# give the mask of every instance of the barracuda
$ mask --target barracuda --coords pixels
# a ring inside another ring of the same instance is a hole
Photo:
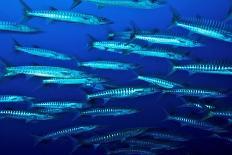
[[[149,150],[142,148],[135,148],[131,147],[133,148],[125,148],[117,149],[113,151],[109,151],[108,150],[107,155],[116,154],[128,154],[126,155],[130,154],[134,154],[145,155],[155,155],[155,153],[150,150]]]
[[[156,85],[163,88],[170,89],[178,87],[183,87],[182,85],[174,82],[165,80],[160,78],[153,77],[143,76],[138,76],[137,79],[145,81],[154,85]]]
[[[137,147],[142,148],[146,148],[154,150],[155,149],[163,149],[168,150],[176,148],[173,144],[169,143],[166,143],[165,141],[165,143],[152,140],[146,140],[148,139],[143,140],[135,139],[128,139],[130,140],[126,140],[126,143],[130,145],[130,147],[137,148],[135,147],[139,148]]]
[[[200,129],[214,132],[226,132],[226,130],[224,130],[224,129],[209,123],[208,122],[196,119],[186,118],[188,117],[172,116],[168,116],[168,118],[166,119],[171,120],[178,122],[183,126],[191,126],[191,127]]]
[[[37,17],[44,18],[51,20],[61,21],[68,22],[84,24],[93,25],[99,25],[108,24],[112,24],[112,21],[102,17],[99,17],[87,14],[79,13],[70,11],[58,10],[54,8],[52,8],[49,10],[33,10],[27,6],[23,0],[20,0],[21,3],[24,7],[24,14],[25,18]]]
[[[178,53],[175,51],[170,49],[158,48],[153,48],[151,49],[138,50],[132,51],[129,53],[136,54],[143,56],[153,57],[164,58],[172,60],[177,60],[179,61],[192,59],[188,56],[190,54],[188,53]]]
[[[31,97],[23,96],[13,95],[0,95],[0,103],[4,103],[15,102],[28,102],[29,100],[29,102],[35,98]]]
[[[232,75],[232,65],[218,64],[217,63],[213,64],[214,63],[210,64],[210,63],[208,64],[196,64],[180,65],[174,65],[173,67],[173,71],[182,70],[188,71],[188,72],[192,74],[197,73],[204,73],[213,74],[217,74]]]
[[[100,126],[94,125],[89,125],[85,126],[79,126],[68,128],[63,129],[53,132],[50,133],[41,137],[36,137],[36,144],[38,144],[43,141],[46,140],[56,140],[62,137],[64,137],[76,135],[81,134],[83,133],[92,131],[98,128]]]
[[[46,77],[63,78],[76,78],[84,77],[88,76],[84,73],[80,71],[68,69],[68,68],[55,67],[51,66],[17,66],[15,67],[6,67],[6,72],[4,76],[15,76],[21,74],[27,75],[30,76]]]
[[[195,33],[208,37],[216,39],[221,40],[228,42],[232,42],[232,36],[231,25],[226,24],[223,22],[218,21],[210,19],[196,18],[185,18],[187,19],[181,18],[181,17],[174,9],[173,12],[173,24],[176,26],[183,28],[192,32]]]
[[[166,132],[162,131],[151,131],[153,132],[149,132],[145,133],[145,135],[150,136],[154,139],[161,140],[173,141],[182,142],[188,141],[189,139],[182,136],[171,133]]]
[[[111,132],[107,134],[95,136],[89,138],[84,140],[82,143],[85,144],[90,144],[95,145],[95,147],[99,146],[99,145],[108,143],[118,141],[126,140],[128,138],[137,136],[143,133],[148,129],[144,128],[135,128],[133,129],[128,129],[121,131]]]
[[[103,69],[118,70],[132,70],[136,68],[136,66],[131,64],[119,62],[113,61],[90,61],[88,62],[82,62],[78,63],[78,66],[84,67],[88,67],[98,69]]]
[[[7,31],[14,32],[29,33],[35,33],[40,32],[40,30],[35,28],[30,27],[26,25],[18,24],[13,22],[5,21],[0,21],[0,31]]]
[[[54,117],[49,115],[37,113],[25,111],[13,110],[0,110],[0,117],[1,119],[8,118],[23,120],[26,120],[26,122],[34,121],[43,120],[49,120],[54,119]]]
[[[209,90],[201,89],[188,89],[182,88],[184,89],[173,89],[163,90],[163,93],[168,93],[175,94],[179,96],[189,96],[203,98],[221,98],[226,97],[226,94],[221,93],[221,92]]]
[[[167,45],[179,46],[184,47],[199,47],[204,45],[195,40],[193,40],[189,38],[174,34],[168,33],[155,33],[153,34],[136,34],[134,35],[134,39],[142,40],[146,41],[150,43],[162,44]]]
[[[126,87],[128,88],[123,88],[113,89],[102,91],[92,94],[87,95],[87,100],[90,100],[96,98],[128,98],[142,96],[153,94],[157,92],[158,90],[155,88],[154,87],[140,88]]]
[[[65,78],[64,79],[62,78],[55,78],[47,79],[43,80],[43,84],[54,84],[69,85],[75,85],[73,84],[88,86],[92,86],[103,83],[108,82],[104,79],[100,78],[92,78],[88,77],[86,78],[67,78],[69,79]]]
[[[54,101],[52,102],[48,102],[34,103],[30,106],[33,108],[46,108],[51,109],[49,108],[60,109],[78,109],[87,108],[88,106],[88,104],[86,103],[81,102],[77,102],[65,101],[66,102],[58,101]]]
[[[36,47],[24,47],[20,45],[16,40],[15,43],[15,50],[26,53],[37,56],[53,59],[62,60],[70,60],[74,59],[64,54],[56,52],[51,50],[43,49],[40,48],[35,46]]]
[[[144,9],[154,9],[160,7],[164,4],[165,4],[165,0],[110,0],[112,1],[106,0],[73,0],[73,3],[71,8],[74,8],[82,2],[90,2],[95,3],[98,7],[111,6],[127,7],[131,8]]]
[[[216,109],[216,107],[212,105],[202,103],[198,102],[200,103],[196,102],[189,102],[180,106],[181,107],[188,107],[201,110],[205,111],[206,110],[211,110]]]
[[[220,117],[230,119],[232,119],[232,111],[210,111],[208,114],[207,118],[214,117]]]
[[[131,43],[120,41],[94,41],[94,40],[93,38],[89,44],[89,47],[94,48],[101,50],[110,51],[108,52],[124,53],[131,53],[129,52],[139,50],[143,50],[145,49],[141,46],[137,44]]]
[[[81,110],[79,115],[81,116],[85,116],[85,115],[94,117],[101,116],[115,116],[128,115],[137,113],[138,111],[134,109],[128,108],[122,108],[116,107],[118,108],[114,107],[106,108],[102,107],[104,108],[92,108],[84,110]]]

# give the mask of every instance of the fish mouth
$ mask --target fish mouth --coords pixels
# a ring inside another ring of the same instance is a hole
[[[114,24],[114,22],[108,19],[105,19],[104,22],[104,24],[111,25],[109,24]]]

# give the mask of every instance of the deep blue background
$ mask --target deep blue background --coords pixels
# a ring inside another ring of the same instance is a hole
[[[55,61],[23,54],[16,53],[13,49],[13,38],[25,46],[37,45],[43,48],[47,48],[75,56],[82,60],[90,60],[103,59],[116,60],[138,64],[142,65],[142,69],[138,70],[139,73],[149,75],[165,75],[170,71],[171,67],[169,62],[163,59],[149,58],[145,58],[133,55],[127,56],[109,53],[102,51],[87,51],[87,45],[88,39],[86,34],[90,34],[100,40],[106,39],[106,35],[110,30],[121,31],[129,27],[132,21],[141,29],[159,29],[166,30],[170,23],[172,17],[169,6],[176,8],[185,17],[200,16],[213,19],[222,20],[226,17],[231,1],[227,0],[168,0],[168,6],[163,7],[155,10],[144,10],[115,7],[106,7],[98,10],[94,4],[84,3],[77,7],[75,11],[103,16],[113,20],[115,24],[104,26],[93,26],[56,22],[51,24],[43,19],[32,19],[28,24],[39,28],[45,32],[34,35],[7,33],[4,32],[0,34],[0,56],[13,65],[18,65],[39,64],[69,67],[75,69],[76,67],[74,62],[65,62]],[[72,122],[68,116],[57,120],[30,124],[26,124],[22,121],[6,120],[0,120],[0,154],[4,155],[21,154],[47,155],[52,154],[57,154],[64,155],[69,153],[73,147],[69,140],[64,139],[48,144],[42,144],[33,148],[34,141],[31,134],[42,135],[50,131],[64,127],[68,127],[73,125],[93,123],[107,125],[107,130],[123,129],[130,127],[138,127],[147,126],[152,127],[165,126],[171,129],[176,128],[182,132],[197,137],[201,137],[209,133],[187,128],[179,128],[178,124],[159,121],[165,118],[165,114],[163,109],[172,109],[177,105],[182,103],[179,99],[173,96],[168,96],[155,103],[158,94],[145,97],[141,97],[134,99],[115,100],[109,103],[111,105],[118,105],[137,108],[142,111],[137,115],[115,118],[94,118],[96,119],[84,118]],[[40,100],[75,100],[79,101],[84,100],[85,94],[82,90],[75,86],[51,87],[43,87],[36,89],[41,86],[41,81],[37,78],[26,79],[25,77],[21,76],[16,78],[1,80],[0,94],[18,94],[36,97]],[[220,90],[224,91],[232,88],[231,76],[209,75],[200,74],[191,76],[184,72],[179,72],[172,75],[168,78],[181,83],[187,83],[193,87],[208,88]],[[231,44],[203,37],[199,39],[208,46],[202,48],[188,49],[193,57],[197,57],[207,61],[212,60],[232,60]],[[231,145],[225,143],[225,142],[213,139],[200,138],[186,144],[186,149],[176,151],[175,153],[180,155],[183,151],[191,154],[231,154],[232,150]],[[22,18],[23,14],[22,9],[18,0],[12,0],[8,1],[0,1],[0,19],[19,22]],[[89,71],[111,79],[113,84],[141,86],[146,84],[142,82],[134,81],[134,73],[103,71],[99,72],[91,70]],[[71,0],[65,1],[57,0],[47,1],[27,0],[26,3],[34,9],[47,9],[51,6],[61,9],[65,9],[69,8],[71,4]],[[83,148],[74,154],[102,154],[102,149],[96,151],[90,148],[87,149]],[[214,101],[218,104],[231,104],[231,98]],[[173,30],[187,35],[187,32],[176,28]]]

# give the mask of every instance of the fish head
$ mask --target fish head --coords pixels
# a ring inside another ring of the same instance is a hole
[[[95,23],[97,23],[99,25],[107,25],[105,24],[109,25],[107,24],[113,24],[113,21],[112,21],[108,19],[103,17],[100,17],[96,19]]]

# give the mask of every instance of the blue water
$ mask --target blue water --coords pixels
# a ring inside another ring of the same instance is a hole
[[[75,11],[106,17],[114,21],[114,25],[94,26],[56,22],[50,23],[43,19],[33,18],[28,24],[41,29],[43,33],[32,35],[28,34],[0,33],[0,45],[1,49],[0,56],[6,60],[11,66],[34,64],[57,66],[61,66],[76,69],[75,62],[63,62],[17,53],[13,49],[13,39],[15,39],[23,45],[28,46],[37,45],[43,48],[51,49],[74,56],[81,60],[97,60],[101,59],[114,60],[138,64],[143,67],[136,72],[147,75],[156,75],[163,76],[167,75],[171,68],[170,63],[164,59],[142,57],[134,55],[122,55],[109,53],[102,51],[94,50],[88,51],[88,33],[99,40],[105,40],[106,36],[109,31],[122,31],[129,27],[131,22],[141,29],[147,30],[156,29],[166,30],[170,23],[172,16],[169,5],[176,8],[180,14],[187,17],[196,16],[201,16],[207,18],[221,20],[225,18],[232,0],[168,0],[168,5],[154,10],[148,10],[132,9],[120,7],[106,7],[102,9],[98,9],[94,4],[83,3],[76,8]],[[0,120],[0,155],[30,154],[37,155],[49,155],[54,154],[65,155],[71,152],[73,145],[69,139],[61,139],[57,141],[46,144],[41,144],[36,147],[33,146],[34,142],[33,135],[42,135],[54,130],[74,125],[85,124],[97,124],[106,126],[105,130],[99,131],[95,134],[105,133],[111,131],[136,127],[158,127],[163,126],[192,136],[195,138],[185,144],[184,148],[173,151],[164,152],[163,154],[174,154],[178,155],[183,154],[196,155],[207,154],[228,155],[232,154],[232,145],[217,139],[209,138],[204,137],[209,133],[186,127],[180,127],[177,123],[160,121],[166,118],[164,110],[173,110],[177,105],[182,104],[181,100],[174,96],[166,96],[156,102],[158,95],[151,95],[149,96],[130,99],[112,100],[107,104],[117,106],[117,105],[138,108],[141,112],[135,115],[119,117],[88,118],[84,117],[75,121],[71,121],[72,116],[66,115],[58,120],[26,124],[22,121],[12,120]],[[43,87],[39,78],[32,78],[28,79],[23,76],[16,76],[18,77],[1,80],[0,94],[14,94],[37,97],[39,101],[60,100],[72,100],[83,101],[85,97],[85,92],[77,86],[65,86],[59,87],[55,86]],[[207,88],[225,91],[232,88],[232,81],[231,76],[199,74],[190,76],[185,72],[177,72],[166,78],[174,81],[186,84],[198,88]],[[200,48],[188,49],[193,57],[198,57],[204,60],[232,60],[232,44],[200,36],[200,40],[208,46]],[[99,76],[111,79],[112,85],[135,86],[147,86],[146,83],[134,80],[134,72],[119,72],[92,70],[87,71],[98,74]],[[21,21],[23,15],[22,8],[18,0],[13,0],[9,1],[0,1],[0,20],[17,21]],[[65,9],[69,8],[72,2],[59,0],[45,1],[27,0],[28,5],[34,9],[47,9],[51,6],[61,9]],[[87,148],[83,147],[73,153],[78,155],[87,154],[104,154],[103,147],[96,150],[90,147]],[[218,104],[231,104],[232,98],[229,97],[224,99],[214,100]],[[174,31],[187,35],[188,32],[174,27]],[[189,113],[184,108],[178,113]],[[228,126],[228,130],[232,129]]]

